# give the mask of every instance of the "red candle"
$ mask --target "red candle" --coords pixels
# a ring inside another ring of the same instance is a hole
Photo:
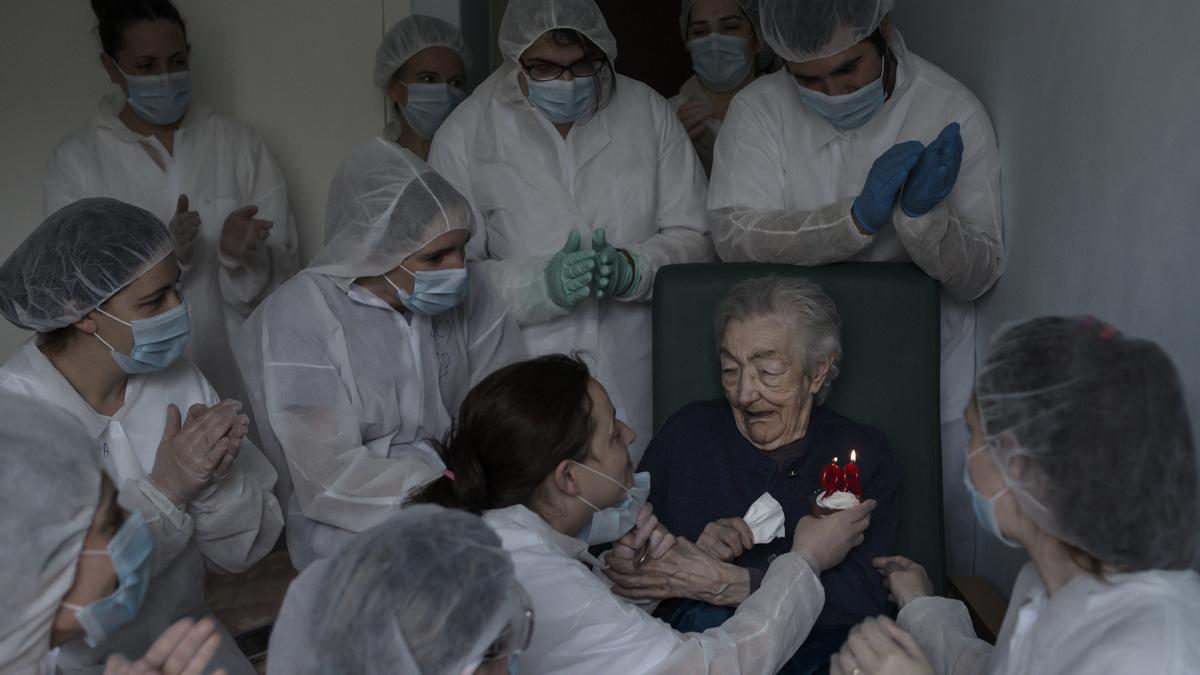
[[[844,483],[844,477],[842,468],[837,463],[837,458],[835,457],[832,462],[825,465],[822,470],[819,478],[821,486],[825,491],[823,495],[827,497],[836,492],[842,490]]]
[[[845,489],[861,499],[861,489],[859,477],[859,471],[855,463],[856,459],[856,451],[852,449],[851,454],[851,460],[849,464],[845,466],[843,470]]]

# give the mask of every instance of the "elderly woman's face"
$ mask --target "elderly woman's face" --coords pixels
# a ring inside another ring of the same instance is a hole
[[[773,450],[801,438],[806,431],[814,394],[819,391],[829,370],[829,363],[816,365],[814,378],[807,374],[790,324],[780,317],[762,317],[743,321],[730,321],[726,327],[720,346],[721,380],[739,430],[754,446],[764,450]]]

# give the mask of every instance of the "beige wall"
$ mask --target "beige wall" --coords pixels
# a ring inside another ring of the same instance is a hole
[[[211,105],[215,110],[256,128],[285,171],[306,261],[321,247],[326,188],[339,160],[354,146],[383,127],[383,100],[370,79],[375,49],[386,26],[411,12],[411,0],[252,0],[176,0],[188,25],[196,99]],[[0,11],[0,257],[4,259],[42,219],[41,180],[48,156],[59,140],[84,124],[111,86],[98,64],[99,44],[93,30],[95,19],[86,0],[55,0],[51,2],[7,2]],[[29,335],[0,320],[0,361]]]

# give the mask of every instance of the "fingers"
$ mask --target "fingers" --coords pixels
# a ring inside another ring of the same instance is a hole
[[[163,435],[163,442],[168,441],[176,436],[180,432],[181,426],[181,415],[178,407],[172,403],[167,406],[167,419]]]
[[[604,228],[599,228],[593,232],[592,239],[592,251],[599,251],[607,246],[606,237],[606,233]]]
[[[258,207],[254,205],[248,205],[234,210],[231,215],[239,219],[248,220],[252,218],[258,211]]]
[[[167,660],[176,647],[194,627],[195,623],[191,618],[183,618],[170,626],[151,646],[141,660],[154,668],[160,668]]]
[[[231,472],[234,462],[236,459],[236,452],[229,451],[225,453],[214,471],[214,475],[219,478],[224,478]]]
[[[193,626],[178,640],[169,653],[162,667],[165,675],[201,672],[219,644],[220,638],[216,631],[215,623],[210,619],[205,619],[198,622]],[[196,660],[202,661],[196,669]]]
[[[881,570],[885,569],[890,565],[898,565],[902,567],[906,567],[910,565],[917,565],[912,560],[900,555],[895,555],[891,556],[883,556],[872,558],[872,565]]]
[[[573,229],[569,234],[566,242],[562,250],[564,252],[570,253],[577,252],[580,250],[581,237],[579,232]]]
[[[182,214],[188,211],[188,198],[186,194],[180,194],[177,201],[176,215]]]
[[[198,420],[201,419],[208,410],[207,406],[200,403],[196,403],[189,407],[186,421],[184,425],[185,426],[189,425]]]
[[[730,521],[734,529],[740,536],[741,542],[743,549],[749,549],[754,547],[754,533],[744,519],[740,518],[732,518]]]
[[[866,638],[865,632],[867,624],[872,619],[867,619],[852,629],[842,650],[848,651],[855,662],[869,672],[873,671],[878,663],[879,655],[874,648]]]
[[[901,628],[891,619],[885,616],[881,616],[878,620],[878,624],[882,630],[898,644],[911,656],[919,659],[924,657],[923,651],[910,633]]]
[[[593,256],[578,256],[578,254],[572,254],[564,260],[565,265],[564,270],[567,276],[572,277],[581,277],[586,275],[591,276],[590,274],[596,267],[596,263]]]
[[[187,663],[185,669],[180,671],[179,675],[202,675],[212,659],[220,645],[220,636],[215,634],[207,639]],[[225,669],[220,669],[213,675],[224,675]],[[163,675],[172,675],[172,671],[167,670]]]

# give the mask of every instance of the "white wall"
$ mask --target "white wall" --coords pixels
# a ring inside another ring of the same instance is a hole
[[[383,123],[383,99],[372,83],[373,53],[383,33],[386,13],[393,22],[410,11],[410,0],[256,0],[249,2],[176,0],[189,28],[196,97],[221,112],[256,128],[285,171],[306,261],[321,247],[327,186],[339,161],[355,145],[379,131]],[[48,156],[59,140],[85,123],[111,85],[98,64],[99,43],[92,29],[96,23],[86,0],[5,3],[0,28],[0,191],[0,260],[4,259],[42,219],[41,180]],[[0,320],[0,360],[4,359],[27,334]]]
[[[979,96],[991,114],[999,137],[1009,266],[994,291],[980,303],[980,355],[986,352],[986,339],[1006,321],[1044,314],[1093,314],[1110,320],[1126,333],[1154,339],[1170,353],[1185,380],[1193,425],[1200,423],[1200,285],[1194,270],[1200,259],[1200,44],[1200,4],[1192,0],[971,0],[900,0],[894,17],[910,48],[958,77]],[[979,541],[976,569],[1007,590],[1021,560],[991,541]]]

